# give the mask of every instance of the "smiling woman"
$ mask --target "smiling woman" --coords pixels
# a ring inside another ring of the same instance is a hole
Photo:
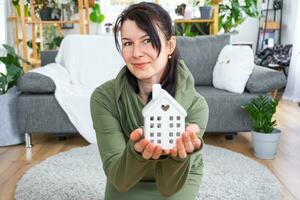
[[[105,199],[142,199],[138,197],[142,195],[144,200],[151,199],[167,199],[178,200],[185,199],[190,200],[195,199],[201,182],[203,165],[200,150],[203,145],[202,137],[208,121],[208,107],[205,99],[196,92],[193,78],[183,61],[179,59],[176,46],[175,32],[169,14],[159,4],[142,2],[130,6],[121,13],[115,22],[115,37],[116,47],[120,52],[126,64],[115,79],[107,82],[96,88],[91,97],[91,113],[99,147],[99,151],[103,162],[103,167],[108,180],[106,184]],[[164,149],[159,145],[153,143],[141,136],[145,133],[142,128],[144,125],[142,113],[143,108],[152,99],[152,84],[159,84],[187,111],[186,126],[181,136],[177,139],[175,148],[169,149]],[[119,44],[119,33],[121,40]]]

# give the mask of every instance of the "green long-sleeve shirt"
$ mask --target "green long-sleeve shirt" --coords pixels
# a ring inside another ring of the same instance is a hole
[[[162,196],[171,196],[184,191],[183,186],[187,188],[190,183],[199,187],[202,173],[202,159],[199,150],[191,154],[185,159],[175,158],[169,156],[156,160],[147,160],[134,150],[133,144],[129,139],[130,133],[135,129],[143,126],[142,110],[144,105],[129,84],[125,75],[125,66],[115,79],[107,82],[95,89],[91,98],[91,110],[94,128],[96,132],[99,150],[103,163],[103,167],[107,177],[107,188],[112,186],[114,190],[106,189],[106,197],[114,195],[119,192],[123,199],[130,199],[130,195],[134,193],[136,186],[142,182],[148,182],[156,185],[157,189]],[[196,123],[201,129],[199,136],[201,139],[205,130],[208,118],[208,107],[204,98],[195,91],[193,78],[183,62],[181,61],[178,66],[177,86],[175,98],[187,111],[186,123]],[[147,200],[147,190],[144,195]],[[193,181],[198,183],[195,185]],[[151,195],[149,194],[149,200]]]

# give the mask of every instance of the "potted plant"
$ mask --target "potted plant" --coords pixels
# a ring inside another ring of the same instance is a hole
[[[90,14],[90,20],[94,23],[96,24],[96,29],[95,33],[98,34],[99,29],[101,29],[101,28],[100,24],[104,21],[105,17],[101,12],[101,9],[99,4],[95,3],[93,7],[92,8],[92,12]]]
[[[279,99],[272,99],[266,95],[259,95],[253,98],[247,103],[241,106],[246,112],[250,114],[251,121],[252,125],[252,140],[254,152],[255,156],[262,159],[273,159],[276,155],[281,131],[275,128],[276,124],[276,120],[273,120],[273,115],[275,114],[277,105],[278,105]]]
[[[212,15],[213,9],[211,5],[211,1],[209,0],[205,0],[203,1],[199,1],[199,8],[201,19],[211,19]]]
[[[15,86],[18,78],[24,74],[21,62],[30,64],[22,58],[18,55],[17,55],[12,47],[8,45],[3,45],[4,49],[2,50],[0,47],[0,107],[1,111],[0,120],[0,146],[4,146],[18,144],[24,142],[24,140],[21,136],[17,129],[16,118],[17,115],[16,110],[16,99],[19,93]]]
[[[226,0],[228,1],[223,1],[219,6],[219,30],[223,29],[225,33],[233,33],[238,31],[234,30],[234,28],[235,28],[239,25],[244,22],[247,17],[259,17],[259,13],[257,4],[257,0],[247,0],[243,1],[243,5],[239,0]]]

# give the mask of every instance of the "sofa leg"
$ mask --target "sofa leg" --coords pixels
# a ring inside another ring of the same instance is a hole
[[[60,141],[64,141],[68,138],[66,136],[60,135],[62,136],[58,136],[58,140]]]
[[[31,140],[32,142],[31,138],[31,134],[29,133],[25,133],[25,147],[28,148],[32,148],[32,145],[33,147]]]
[[[235,134],[236,136],[236,133],[225,133],[225,139],[228,140],[233,140]]]

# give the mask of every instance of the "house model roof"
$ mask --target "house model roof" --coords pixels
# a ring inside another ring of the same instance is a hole
[[[143,117],[148,116],[148,115],[156,110],[156,108],[161,106],[160,104],[164,99],[168,101],[171,105],[170,106],[174,107],[179,113],[185,117],[186,117],[187,114],[185,110],[169,93],[163,89],[162,89],[160,84],[153,84],[152,91],[152,100],[144,107],[142,111]]]

